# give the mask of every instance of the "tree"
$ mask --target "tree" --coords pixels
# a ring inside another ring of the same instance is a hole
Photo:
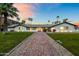
[[[50,20],[47,21],[50,23]]]
[[[68,20],[68,18],[64,19],[63,18],[63,22],[67,22]]]
[[[28,20],[30,21],[34,21],[32,20],[34,19],[29,17]]]
[[[31,24],[33,20],[34,19],[29,17],[28,20],[31,21]]]
[[[57,16],[58,19],[60,16]]]
[[[18,18],[18,16],[17,12],[20,12],[17,10],[18,9],[13,6],[13,3],[0,3],[0,16],[4,18],[4,26],[3,27],[4,31],[7,31],[7,25],[8,27],[7,22],[8,17],[14,18],[14,17]]]
[[[59,21],[60,16],[55,17],[57,18],[57,21]]]
[[[24,24],[26,23],[24,22],[26,21],[22,20],[21,25]]]
[[[4,24],[4,23],[1,17],[0,18],[0,30],[1,32]]]
[[[62,21],[59,20],[60,16],[55,17],[57,18],[57,22],[56,20],[55,24],[58,24]]]

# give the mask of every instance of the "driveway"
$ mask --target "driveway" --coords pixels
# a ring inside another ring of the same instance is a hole
[[[72,54],[60,45],[48,36],[46,33],[42,32],[37,32],[35,33],[28,38],[25,39],[20,45],[16,46],[13,50],[9,52],[10,53],[6,55],[13,56],[72,56]]]

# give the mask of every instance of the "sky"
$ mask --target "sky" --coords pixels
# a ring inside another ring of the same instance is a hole
[[[28,17],[32,17],[33,18],[33,22],[36,23],[37,22],[41,23],[41,22],[45,23],[48,22],[49,19],[51,22],[56,21],[56,16],[60,16],[60,21],[63,21],[64,18],[68,18],[70,22],[79,22],[79,3],[30,3],[32,4],[28,3],[17,3],[13,5],[16,7],[17,7],[20,12],[19,13],[21,19],[26,20],[27,20]]]

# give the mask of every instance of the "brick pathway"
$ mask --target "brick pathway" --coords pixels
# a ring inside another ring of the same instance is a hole
[[[13,49],[13,50],[9,52],[10,53],[6,55],[13,56],[57,56],[66,55],[64,56],[70,55],[71,57],[72,54],[60,45],[56,42],[53,40],[48,36],[44,33],[42,32],[39,32],[35,33],[31,36],[25,40],[19,45]]]

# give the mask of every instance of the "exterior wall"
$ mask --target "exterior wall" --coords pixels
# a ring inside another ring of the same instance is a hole
[[[41,31],[42,33],[43,29],[44,28],[36,28],[36,31]]]
[[[50,28],[53,33],[53,29],[55,29],[54,32],[56,29],[56,32],[74,32],[79,31],[79,30],[76,30],[73,25],[72,25],[65,23],[63,24],[61,24]],[[21,32],[34,32],[43,31],[44,28],[40,27],[33,28],[31,27],[27,28],[29,27],[20,26],[19,26],[12,28],[8,28],[8,31],[12,31]],[[63,27],[68,27],[68,29],[64,29],[62,30]]]
[[[27,28],[26,27],[26,31],[34,32],[43,31],[43,28],[38,28],[40,27],[34,28],[30,27],[29,29]]]
[[[21,32],[25,32],[26,31],[26,27],[22,26],[18,26],[14,28],[8,28],[8,31],[12,31]]]
[[[52,28],[56,29],[56,32],[72,32],[76,31],[73,25],[67,24],[66,23],[53,27]],[[66,30],[61,31],[61,29],[64,27],[68,27],[68,29]]]
[[[23,32],[26,31],[26,27],[20,26],[17,27],[16,26],[14,30],[19,32]]]
[[[14,31],[14,28],[8,28],[9,33],[10,31]]]
[[[30,28],[26,28],[26,31],[29,32],[36,32],[36,28],[28,27]]]

